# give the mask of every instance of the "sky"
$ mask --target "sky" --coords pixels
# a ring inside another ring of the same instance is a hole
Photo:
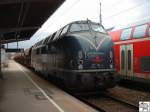
[[[108,28],[115,27],[115,29],[118,29],[128,25],[132,23],[140,21],[144,19],[145,20],[150,20],[150,12],[149,14],[150,6],[150,0],[66,0],[53,14],[52,16],[48,18],[48,19],[36,33],[32,36],[30,40],[19,42],[19,48],[28,48],[35,44],[37,42],[51,34],[67,24],[73,21],[80,20],[87,20],[87,18],[95,22],[99,22],[100,20],[99,16],[100,12],[100,3],[101,1],[102,17],[102,23],[106,29]],[[8,47],[16,48],[17,44],[15,43],[17,42],[8,44]]]

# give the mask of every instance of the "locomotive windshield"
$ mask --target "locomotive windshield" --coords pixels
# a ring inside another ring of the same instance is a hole
[[[70,32],[83,31],[88,31],[89,29],[89,28],[88,24],[83,23],[85,24],[82,23],[78,24],[80,23],[75,23],[71,25]]]
[[[91,26],[92,30],[103,33],[107,33],[106,32],[103,27],[98,24],[91,24]]]
[[[90,25],[87,23],[76,23],[72,24],[70,28],[70,32],[84,31],[89,31],[90,30],[90,26],[92,30],[97,32],[106,33],[106,32],[103,27],[98,24],[94,23],[90,23]]]

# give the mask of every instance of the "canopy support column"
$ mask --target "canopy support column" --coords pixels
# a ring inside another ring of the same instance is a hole
[[[2,46],[1,39],[3,36],[4,35],[0,34],[0,78],[3,79],[2,69],[1,62],[1,52]]]

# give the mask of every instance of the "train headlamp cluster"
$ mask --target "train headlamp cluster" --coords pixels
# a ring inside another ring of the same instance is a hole
[[[83,60],[80,59],[78,62],[78,69],[83,69]]]
[[[110,51],[109,54],[110,59],[109,60],[110,65],[108,66],[111,68],[113,68],[113,62],[112,64],[113,58],[113,53],[114,52]]]
[[[79,57],[78,64],[78,69],[83,69],[83,53],[84,52],[80,51],[78,53],[78,59]]]

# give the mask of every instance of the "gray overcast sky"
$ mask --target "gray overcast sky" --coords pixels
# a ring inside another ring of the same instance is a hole
[[[19,47],[24,48],[28,48],[35,43],[40,40],[44,38],[55,31],[62,27],[68,23],[72,21],[79,20],[84,20],[88,18],[89,19],[96,22],[99,22],[100,5],[98,4],[102,3],[102,18],[103,24],[105,28],[109,28],[113,26],[115,26],[115,29],[125,26],[128,24],[133,23],[140,20],[145,19],[150,20],[150,12],[149,14],[150,8],[150,0],[66,0],[58,10],[43,24],[42,28],[35,33],[31,38],[30,40],[23,42],[19,42]],[[16,43],[12,43],[7,46],[16,48]]]

